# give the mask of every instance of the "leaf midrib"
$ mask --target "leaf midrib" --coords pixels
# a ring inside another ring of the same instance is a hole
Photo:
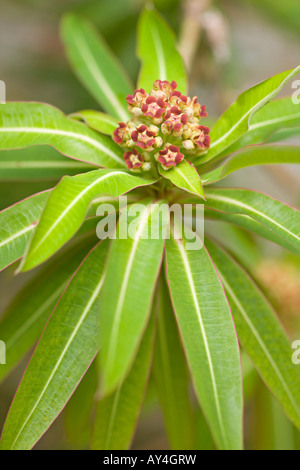
[[[159,76],[160,80],[164,81],[167,80],[167,73],[165,63],[165,57],[163,47],[161,40],[156,24],[153,23],[152,26],[151,30],[153,38],[154,45],[156,46],[156,49],[155,49],[158,61],[159,69]]]
[[[244,114],[240,120],[227,131],[227,133],[223,134],[219,139],[215,141],[211,144],[210,149],[212,149],[218,145],[221,142],[226,141],[227,137],[234,133],[234,132],[245,119],[252,114],[254,110],[259,109],[261,104],[262,105],[266,102],[273,97],[276,93],[280,91],[289,80],[291,78],[297,73],[299,72],[300,68],[300,67],[298,67],[293,71],[288,75],[288,76],[283,79],[279,86],[275,88],[272,92],[267,95],[253,106],[248,112]]]
[[[246,204],[236,200],[228,197],[209,194],[208,198],[225,202],[227,202],[235,206],[244,208],[250,212],[254,212],[275,225],[294,238],[300,243],[300,239],[297,235],[290,231],[275,220],[251,206],[249,206]],[[207,202],[207,206],[209,207],[209,199]]]
[[[64,357],[83,323],[91,308],[98,296],[103,284],[104,280],[104,276],[102,276],[88,303],[85,308],[82,315],[80,317],[75,329],[69,339],[58,360],[49,378],[46,383],[46,384],[37,400],[35,405],[32,409],[17,435],[11,446],[12,451],[26,425],[32,416],[43,397],[47,390],[55,374],[59,368]]]
[[[199,191],[193,186],[189,180],[182,172],[177,166],[175,169],[175,171],[177,171],[181,177],[185,180],[188,185],[193,191],[195,194],[199,195]],[[200,182],[200,178],[199,176],[199,180]]]
[[[96,148],[97,148],[103,152],[108,155],[120,164],[124,164],[123,165],[125,169],[126,165],[119,156],[98,141],[88,136],[71,131],[66,131],[58,129],[52,129],[37,127],[31,127],[22,126],[18,127],[10,127],[0,128],[0,132],[5,133],[13,132],[18,133],[18,132],[31,133],[45,134],[56,135],[60,135],[70,137],[86,142]]]
[[[105,79],[99,67],[92,54],[90,49],[85,41],[84,35],[80,34],[77,29],[76,33],[73,37],[74,41],[77,45],[82,54],[85,59],[85,63],[90,70],[91,75],[95,80],[96,85],[99,86],[100,91],[106,95],[109,99],[112,105],[120,118],[126,121],[128,120],[128,114],[120,104],[109,84]],[[97,83],[96,76],[99,81],[99,84]]]
[[[195,289],[193,276],[191,270],[189,266],[189,262],[182,245],[180,240],[174,240],[178,248],[183,261],[184,266],[188,280],[188,284],[190,288],[192,295],[202,335],[204,342],[205,349],[210,371],[216,406],[218,418],[221,432],[225,446],[227,448],[227,439],[225,431],[224,426],[218,394],[218,390],[216,381],[215,376],[213,363],[207,338],[205,329],[201,315],[200,308],[198,304],[197,294]]]
[[[52,304],[54,300],[58,298],[64,287],[67,281],[65,280],[55,291],[55,292],[42,303],[33,315],[28,318],[21,326],[18,330],[16,330],[6,343],[7,351],[14,344],[19,337],[23,335],[36,320],[41,317],[45,310]]]
[[[20,231],[15,233],[11,236],[8,238],[7,238],[0,242],[0,248],[1,248],[6,245],[7,245],[16,239],[20,237],[28,232],[32,231],[35,227],[36,226],[36,222],[33,222],[28,226]]]
[[[125,299],[128,284],[134,260],[134,257],[137,251],[139,244],[141,241],[141,236],[144,228],[148,220],[152,213],[152,211],[156,209],[156,204],[150,204],[145,210],[140,223],[138,227],[132,247],[130,253],[123,279],[122,286],[117,305],[114,320],[114,322],[110,338],[110,342],[108,347],[107,362],[109,368],[114,361],[116,353],[116,339],[119,333],[119,329],[120,325],[121,315]]]
[[[122,175],[127,174],[120,171],[114,171],[104,175],[100,177],[88,186],[84,188],[84,190],[79,193],[66,208],[62,213],[56,220],[55,222],[45,234],[41,239],[30,252],[30,255],[34,254],[40,247],[60,223],[61,221],[79,201],[81,201],[85,194],[89,192],[96,185],[106,179],[110,177],[114,177],[117,175]]]
[[[300,418],[300,409],[294,399],[289,388],[284,379],[279,369],[273,359],[269,351],[265,345],[259,333],[255,327],[241,303],[233,290],[220,270],[219,272],[223,283],[225,288],[233,299],[235,303],[248,325],[251,330],[256,338],[261,348],[275,372],[279,379],[291,403],[297,412],[297,413]]]
[[[289,115],[286,117],[276,118],[259,122],[255,124],[250,125],[249,130],[250,131],[256,130],[256,129],[260,128],[267,127],[273,124],[280,124],[280,123],[300,118],[300,113],[296,113],[296,114]]]

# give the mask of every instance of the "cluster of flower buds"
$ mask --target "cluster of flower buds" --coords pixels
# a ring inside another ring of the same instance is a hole
[[[200,124],[200,119],[207,116],[206,108],[198,103],[197,97],[192,98],[184,96],[178,91],[176,82],[170,83],[166,81],[156,80],[149,95],[142,89],[137,89],[134,94],[127,96],[128,108],[133,117],[128,123],[119,123],[119,127],[114,132],[113,137],[116,143],[128,149],[124,154],[124,158],[128,167],[133,170],[146,170],[151,168],[151,153],[164,169],[169,169],[179,164],[184,158],[184,154],[193,155],[200,155],[208,149],[210,145],[209,128]]]

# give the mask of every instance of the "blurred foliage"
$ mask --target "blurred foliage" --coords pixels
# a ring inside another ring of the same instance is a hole
[[[242,0],[259,8],[263,11],[270,17],[274,18],[280,25],[288,28],[299,34],[300,32],[300,4],[299,0],[286,0],[283,2],[271,0]]]
[[[118,56],[135,81],[138,73],[139,62],[135,55],[136,41],[136,25],[139,13],[148,0],[42,0],[6,0],[1,3],[1,15],[14,8],[13,12],[20,22],[26,11],[26,18],[34,17],[39,24],[41,34],[46,29],[40,48],[33,52],[25,50],[25,62],[19,63],[12,59],[9,72],[5,71],[1,79],[22,74],[22,88],[8,89],[8,98],[34,99],[53,102],[69,112],[82,108],[96,108],[95,102],[74,77],[68,65],[59,41],[58,23],[61,16],[68,11],[73,11],[87,17],[95,23],[112,49]],[[247,426],[249,430],[246,440],[247,448],[254,449],[300,449],[300,435],[284,415],[280,407],[262,383],[248,358],[243,355],[243,363]],[[292,255],[278,255],[282,262],[272,261],[272,265],[268,264],[260,265],[260,257],[263,250],[259,242],[255,241],[242,231],[224,224],[219,224],[220,231],[217,235],[228,241],[227,248],[251,270],[255,270],[266,290],[273,286],[273,301],[277,306],[284,305],[287,294],[285,282],[292,275],[294,280],[300,271],[299,259]],[[283,32],[300,32],[300,0],[286,0],[282,2],[274,0],[229,0],[231,5],[247,4],[262,12],[268,20],[274,20],[281,27]],[[204,82],[212,81],[212,86],[217,88],[220,81],[224,81],[224,74],[230,83],[236,83],[240,68],[233,56],[227,66],[217,67],[205,37],[198,48],[198,55],[194,67],[197,80],[200,74]],[[90,396],[85,403],[84,396],[85,390],[78,390],[66,409],[66,422],[68,441],[81,448],[86,445],[87,437],[85,428],[90,412]],[[29,181],[20,185],[16,183],[0,183],[0,210],[9,205],[33,193],[51,187],[55,181],[48,181],[36,183]],[[174,30],[179,31],[183,11],[182,4],[187,0],[153,0],[154,5],[166,18]],[[210,449],[214,446],[201,413],[199,411],[198,428],[198,447]],[[293,303],[290,309],[283,318],[288,327],[300,329],[299,304],[297,313]],[[157,407],[157,399],[154,388],[150,387],[147,394],[144,413],[146,419]],[[78,408],[78,404],[82,405],[80,419],[81,428],[75,428],[73,407]],[[226,14],[226,1],[216,0],[212,3]],[[216,100],[222,101],[221,107],[227,102],[230,89],[224,95],[216,94]],[[81,441],[75,443],[74,431],[80,433],[83,429]],[[1,390],[0,400],[7,394],[5,383]],[[94,380],[92,376],[87,376],[86,383]],[[203,93],[210,89],[202,86]],[[25,63],[30,55],[31,61]],[[145,429],[148,424],[145,418]]]

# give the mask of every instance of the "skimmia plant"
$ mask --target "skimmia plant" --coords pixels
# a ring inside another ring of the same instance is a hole
[[[150,375],[154,381],[163,412],[170,446],[176,449],[195,448],[195,407],[201,407],[217,447],[221,449],[241,449],[243,445],[243,394],[239,348],[247,352],[264,381],[294,424],[300,428],[300,369],[291,362],[291,343],[266,298],[246,271],[220,244],[206,236],[202,249],[188,250],[189,229],[180,237],[176,236],[172,219],[160,216],[160,205],[204,204],[206,218],[232,223],[298,254],[300,249],[300,219],[298,210],[262,193],[214,185],[236,170],[254,165],[300,163],[299,148],[278,144],[285,137],[299,132],[300,112],[290,98],[275,99],[278,93],[300,71],[299,67],[272,77],[243,93],[209,130],[206,124],[206,110],[202,100],[188,96],[185,69],[172,32],[156,11],[146,9],[141,16],[138,29],[138,52],[141,68],[137,86],[133,86],[121,66],[91,25],[77,16],[67,14],[62,23],[62,37],[70,63],[76,74],[105,112],[85,110],[67,116],[54,107],[40,103],[8,103],[0,106],[0,150],[30,149],[20,152],[0,152],[0,180],[53,177],[60,181],[54,188],[34,195],[0,212],[0,270],[22,259],[18,273],[39,267],[36,275],[15,299],[1,318],[0,337],[6,344],[7,365],[0,365],[0,381],[4,379],[32,347],[37,343],[10,408],[1,436],[1,449],[31,449],[65,408],[66,427],[74,434],[89,432],[91,449],[126,449],[130,447]],[[114,236],[100,241],[96,237],[96,227],[104,213],[100,207],[108,202],[117,208],[119,223]],[[134,237],[122,237],[119,226],[137,202],[140,208]],[[153,222],[157,223],[159,235],[153,238],[144,236]],[[126,193],[128,206],[118,211],[118,200]],[[58,151],[49,154],[49,145]]]

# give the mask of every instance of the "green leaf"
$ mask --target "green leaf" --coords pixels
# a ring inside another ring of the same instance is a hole
[[[88,164],[75,161],[63,156],[51,147],[43,146],[44,147],[36,146],[25,149],[6,151],[0,151],[0,181],[12,180],[14,181],[23,180],[59,179],[66,175],[72,176],[81,173],[95,169],[95,167]]]
[[[117,145],[108,137],[100,134],[90,129],[84,124],[67,117],[58,109],[49,105],[38,103],[30,102],[28,103],[8,103],[0,107],[0,150],[9,150],[25,148],[34,145],[48,145],[52,146],[61,153],[71,158],[104,167],[113,168],[125,168],[126,166],[122,156],[122,149]]]
[[[103,271],[107,248],[107,242],[102,242],[93,250],[80,267],[72,279],[51,317],[32,357],[12,404],[3,430],[0,449],[11,450],[30,450],[46,431],[62,410],[73,393],[90,365],[99,348],[99,295],[103,282]]]
[[[118,120],[111,116],[107,114],[92,110],[83,110],[68,116],[74,119],[80,119],[84,121],[87,126],[99,132],[104,134],[111,135],[118,126]]]
[[[213,127],[210,133],[212,143],[206,156],[202,157],[199,162],[207,161],[212,159],[223,152],[242,136],[248,129],[254,114],[258,111],[277,95],[281,90],[294,76],[300,72],[300,66],[292,70],[287,71],[266,80],[241,94],[237,101],[224,113]]]
[[[262,225],[261,234],[264,237],[266,232],[271,231],[272,240],[277,242],[277,243],[295,251],[299,254],[300,246],[300,223],[299,210],[291,207],[279,201],[259,192],[241,189],[222,188],[216,189],[208,189],[206,193],[206,201],[205,206],[210,209],[227,214],[248,216],[239,218],[240,225],[244,222],[247,226],[249,217],[255,221]],[[260,225],[254,224],[257,229]]]
[[[275,19],[276,19],[280,28],[286,27],[288,33],[291,34],[293,31],[299,34],[300,22],[300,3],[296,0],[287,0],[283,3],[284,2],[275,2],[271,0],[245,0],[248,2],[250,1],[251,4],[258,7],[262,11],[264,11],[269,21]],[[284,33],[284,30],[281,31]],[[279,33],[279,27],[278,30]]]
[[[292,353],[291,345],[271,306],[249,276],[235,260],[218,245],[206,241],[210,253],[216,265],[226,291],[232,310],[240,342],[252,360],[262,378],[284,408],[286,413],[295,424],[300,427],[300,369],[294,366],[291,359]]]
[[[277,146],[253,146],[230,157],[216,169],[208,173],[202,174],[202,184],[211,184],[221,180],[232,173],[243,168],[257,165],[280,164],[300,164],[300,149],[297,147]]]
[[[103,397],[116,389],[126,376],[135,357],[149,317],[151,305],[155,284],[162,258],[168,215],[167,206],[160,203],[155,204],[151,201],[144,201],[144,204],[135,204],[127,210],[125,209],[120,219],[116,239],[112,241],[101,302],[101,326],[102,346],[100,356],[102,369],[101,392]],[[133,230],[130,237],[123,233],[127,226],[127,218]]]
[[[63,256],[49,265],[47,265],[43,271],[38,273],[15,297],[13,301],[4,312],[0,322],[1,340],[5,342],[7,359],[5,365],[1,365],[0,372],[0,382],[4,380],[11,371],[36,342],[41,334],[48,319],[63,291],[72,275],[78,267],[83,258],[92,247],[90,242],[80,240],[75,247],[73,247]]]
[[[277,141],[278,131],[283,129],[288,130],[291,135],[299,135],[299,131],[298,127],[300,124],[300,113],[297,106],[290,97],[275,100],[269,103],[263,108],[258,111],[251,119],[248,132],[244,135],[224,152],[224,156],[231,154],[247,146],[265,142],[273,136],[273,142]]]
[[[169,170],[164,170],[161,166],[159,169],[159,173],[165,178],[169,180],[176,186],[186,191],[199,196],[205,198],[200,176],[199,175],[195,167],[189,162],[184,160],[177,166]]]
[[[204,416],[200,408],[198,408],[196,416],[196,425],[197,429],[196,438],[196,444],[195,449],[200,450],[216,450],[216,446],[215,444],[209,428]]]
[[[130,446],[142,404],[146,385],[150,370],[150,364],[153,350],[154,334],[154,315],[150,320],[143,338],[138,352],[128,376],[115,392],[99,401],[97,405],[92,437],[91,446],[93,450],[127,450]]]
[[[144,88],[148,93],[152,88],[154,82],[159,79],[171,82],[174,80],[177,82],[178,88],[185,95],[187,91],[187,81],[185,67],[181,56],[176,48],[176,39],[173,33],[165,21],[156,11],[145,9],[142,13],[140,18],[138,30],[138,55],[142,63],[138,84],[139,88]]]
[[[256,220],[252,218],[247,215],[239,214],[235,214],[220,212],[217,210],[205,208],[205,219],[210,219],[224,222],[228,222],[242,228],[252,232],[274,243],[283,247],[299,256],[299,250],[284,239],[277,236],[278,235],[268,228]],[[243,264],[246,265],[245,260],[243,260]],[[237,253],[235,253],[238,259]]]
[[[266,140],[266,143],[271,143],[283,141],[292,138],[296,137],[300,135],[300,128],[299,126],[297,127],[290,128],[279,130],[276,132]]]
[[[144,179],[133,175],[130,171],[112,170],[96,170],[84,174],[71,177],[64,177],[52,192],[41,218],[35,231],[27,255],[23,260],[21,270],[26,271],[40,264],[46,260],[52,255],[72,237],[80,227],[90,203],[93,199],[102,194],[113,196],[119,196],[137,187],[150,184],[154,181]]]
[[[73,395],[67,405],[64,412],[64,426],[68,441],[75,450],[87,448],[89,443],[91,431],[92,419],[95,398],[97,390],[98,376],[97,371],[96,358],[90,367]]]
[[[116,57],[113,56],[107,45],[102,38],[96,31],[91,23],[73,14],[68,14],[63,18],[62,25],[62,37],[68,58],[73,69],[78,78],[82,82],[95,98],[104,110],[123,121],[127,121],[129,115],[127,108],[126,96],[132,92],[132,86],[125,72],[119,63]]]
[[[198,399],[209,424],[213,435],[217,444],[220,449],[242,449],[242,409],[243,405],[242,394],[240,361],[238,344],[229,306],[221,282],[205,248],[189,249],[191,234],[185,225],[185,232],[181,239],[171,239],[166,241],[166,253],[167,273],[172,300]]]
[[[25,249],[44,208],[50,193],[49,191],[44,191],[21,201],[0,212],[0,271],[16,261],[24,255]]]
[[[168,291],[168,287],[162,276],[158,285],[155,303],[155,307],[157,311],[158,327],[155,350],[153,365],[153,373],[157,391],[164,415],[166,429],[171,448],[177,450],[193,449],[195,444],[195,422],[194,411],[192,407],[189,392],[190,378],[173,310]]]

